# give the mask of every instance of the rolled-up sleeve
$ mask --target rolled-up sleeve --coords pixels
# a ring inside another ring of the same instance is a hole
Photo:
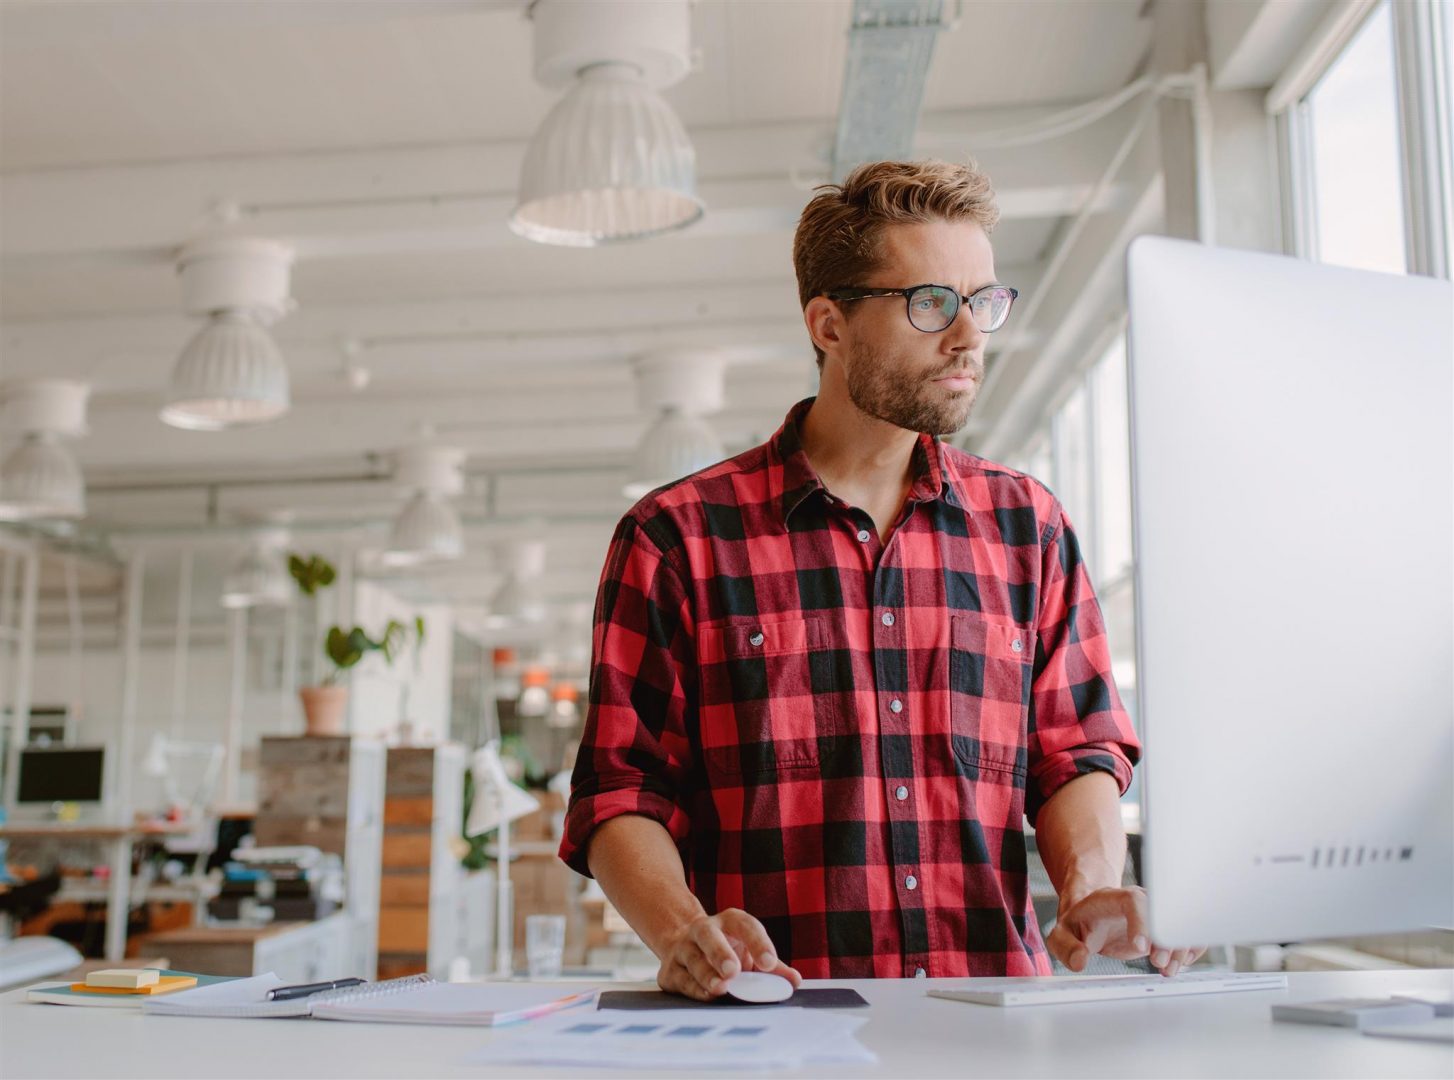
[[[1114,776],[1123,795],[1128,788],[1141,747],[1115,685],[1104,623],[1074,532],[1058,505],[1042,553],[1042,581],[1028,738],[1029,779],[1026,796],[1026,815],[1032,828],[1042,807],[1060,786],[1084,773],[1103,771]]]
[[[560,857],[577,872],[590,877],[587,856],[591,834],[603,823],[622,814],[644,815],[663,824],[685,856],[688,831],[683,795],[692,758],[687,729],[690,686],[696,658],[690,596],[678,569],[638,516],[646,512],[640,505],[617,526],[603,571],[594,614],[592,664],[587,715],[573,774]]]

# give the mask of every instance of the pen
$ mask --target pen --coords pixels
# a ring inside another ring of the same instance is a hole
[[[333,981],[278,987],[269,991],[266,998],[270,1001],[284,1001],[305,997],[325,991],[365,984],[364,979],[353,977]]]

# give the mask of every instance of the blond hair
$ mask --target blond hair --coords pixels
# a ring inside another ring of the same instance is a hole
[[[802,307],[832,288],[858,284],[879,266],[882,256],[882,236],[886,226],[911,223],[972,220],[990,233],[1000,218],[990,178],[972,163],[961,165],[940,161],[878,161],[857,166],[840,184],[821,185],[801,214],[794,237],[793,258]],[[825,355],[814,345],[820,368]]]

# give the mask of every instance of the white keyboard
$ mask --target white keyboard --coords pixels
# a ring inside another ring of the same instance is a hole
[[[933,989],[928,991],[928,996],[969,1003],[1004,1007],[1178,996],[1199,994],[1286,989],[1287,977],[1280,973],[1250,973],[1211,971],[1190,971],[1168,978],[1158,974],[1084,978],[1064,977],[1003,978],[975,980],[974,989]]]

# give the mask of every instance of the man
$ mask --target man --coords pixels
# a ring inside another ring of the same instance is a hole
[[[1126,959],[1145,955],[1171,976],[1200,950],[1167,950],[1148,941],[1143,892],[1120,887],[1126,847],[1118,807],[1140,749],[1114,687],[1102,619],[1072,531],[1056,499],[1036,480],[949,447],[936,438],[964,427],[983,377],[987,335],[1004,325],[1016,293],[997,282],[989,236],[998,216],[988,179],[970,166],[883,161],[863,166],[810,200],[795,233],[794,258],[804,316],[820,365],[820,394],[796,406],[770,442],[646,496],[620,522],[606,561],[597,604],[589,715],[576,765],[561,858],[590,874],[660,960],[660,986],[705,1001],[739,970],[765,970],[790,978],[1050,974],[1047,948],[1075,971],[1095,952]],[[1025,818],[1060,898],[1058,923],[1043,943],[1027,890]]]

